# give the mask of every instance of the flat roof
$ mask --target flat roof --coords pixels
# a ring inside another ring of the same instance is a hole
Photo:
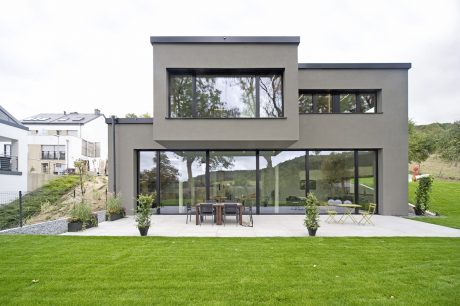
[[[149,124],[153,123],[153,118],[115,118],[115,123],[118,124]],[[107,117],[105,120],[105,123],[108,124],[112,124],[112,119],[111,117]]]
[[[299,63],[298,66],[299,69],[411,69],[411,63]]]
[[[300,42],[300,36],[151,36],[150,39],[151,44],[220,44],[294,44],[298,45]]]

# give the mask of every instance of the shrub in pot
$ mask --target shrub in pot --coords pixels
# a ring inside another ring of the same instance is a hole
[[[154,192],[153,194],[139,194],[137,200],[138,200],[138,204],[136,212],[136,218],[137,226],[141,235],[142,236],[146,236],[148,232],[151,222],[151,208],[152,204],[155,200],[156,196]]]
[[[82,201],[74,204],[70,212],[70,216],[68,220],[68,231],[73,232],[80,231],[87,228],[93,227],[98,225],[97,215],[92,213],[90,206],[86,202]]]
[[[126,208],[122,207],[120,198],[115,196],[111,196],[111,197],[107,199],[106,212],[106,220],[112,221],[120,219],[124,217],[125,217],[126,213],[125,209]]]
[[[319,222],[319,217],[318,206],[319,202],[315,195],[311,193],[308,193],[308,194],[305,201],[305,210],[306,214],[304,222],[304,224],[307,228],[310,236],[315,236],[316,234],[317,229],[320,227]]]
[[[425,211],[429,209],[430,199],[430,195],[432,187],[433,180],[434,179],[430,176],[426,177],[423,177],[418,180],[418,183],[415,194],[415,204],[414,211],[416,215],[422,215],[426,212]]]

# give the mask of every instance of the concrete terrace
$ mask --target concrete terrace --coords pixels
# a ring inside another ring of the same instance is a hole
[[[304,215],[254,215],[254,227],[247,227],[236,225],[234,218],[228,218],[227,225],[213,225],[210,218],[200,226],[196,226],[194,216],[191,223],[185,224],[186,217],[181,215],[152,215],[152,223],[148,235],[153,236],[186,237],[297,237],[308,236],[307,230],[303,225]],[[460,230],[442,226],[421,222],[399,217],[375,215],[372,220],[376,225],[361,225],[353,224],[349,219],[343,224],[330,224],[325,222],[326,216],[320,216],[321,221],[317,236],[328,237],[391,237],[395,236],[416,237],[460,237]],[[135,224],[134,217],[130,216],[123,219],[111,222],[101,222],[98,227],[75,233],[65,233],[62,235],[91,236],[139,236],[139,232]]]

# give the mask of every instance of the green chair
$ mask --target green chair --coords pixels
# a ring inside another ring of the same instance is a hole
[[[376,204],[372,203],[370,203],[368,207],[368,210],[361,213],[362,219],[358,222],[359,224],[363,223],[363,225],[368,224],[374,225],[374,224],[371,219],[374,214],[375,214],[376,208]]]
[[[330,200],[327,202],[326,211],[328,215],[328,216],[326,220],[327,223],[338,223],[338,221],[334,218],[337,216],[337,212],[334,205],[333,208],[329,207],[335,204],[333,203],[335,202]]]

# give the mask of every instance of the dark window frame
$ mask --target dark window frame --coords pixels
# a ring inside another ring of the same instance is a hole
[[[275,119],[284,118],[285,113],[284,92],[284,68],[234,68],[166,68],[168,85],[167,83],[167,92],[168,96],[167,101],[167,109],[168,111],[166,119]],[[230,76],[254,76],[256,84],[255,88],[256,104],[256,113],[255,117],[239,117],[235,118],[207,117],[198,117],[196,113],[197,102],[196,97],[196,78],[202,75],[221,76],[221,77]],[[188,76],[192,77],[192,117],[175,117],[171,116],[171,96],[170,92],[171,88],[171,78],[174,76]],[[260,78],[263,77],[271,76],[276,75],[281,78],[281,114],[277,117],[260,117]]]
[[[309,191],[309,174],[310,166],[309,151],[344,151],[353,152],[354,168],[354,179],[355,203],[359,204],[359,195],[356,191],[359,184],[359,152],[363,152],[367,151],[374,152],[375,158],[374,181],[375,179],[375,192],[374,196],[377,207],[376,213],[378,214],[380,209],[379,202],[379,192],[380,184],[378,176],[379,176],[378,158],[379,154],[379,149],[371,148],[350,149],[348,148],[327,148],[304,149],[300,148],[284,149],[274,148],[272,149],[139,149],[135,150],[135,156],[137,157],[136,166],[137,166],[136,173],[136,192],[137,190],[136,199],[140,191],[140,173],[139,169],[140,163],[140,152],[156,152],[157,161],[156,166],[156,207],[160,207],[161,203],[160,160],[160,152],[191,151],[201,151],[206,153],[206,170],[205,174],[206,194],[206,199],[210,200],[210,180],[209,157],[211,151],[226,151],[230,152],[241,151],[248,151],[255,152],[256,160],[256,214],[260,214],[260,151],[305,151],[305,181],[306,179],[305,195],[306,197]]]
[[[380,113],[378,107],[379,95],[382,89],[321,89],[317,90],[311,89],[302,89],[298,91],[298,96],[305,94],[312,95],[312,112],[299,112],[300,115],[309,114],[375,114]],[[340,112],[340,96],[345,94],[354,94],[356,103],[356,112]],[[361,112],[361,105],[358,96],[364,94],[371,94],[375,95],[375,103],[374,112]],[[332,112],[318,112],[317,103],[317,95],[321,95],[327,94],[331,95],[332,101]]]

